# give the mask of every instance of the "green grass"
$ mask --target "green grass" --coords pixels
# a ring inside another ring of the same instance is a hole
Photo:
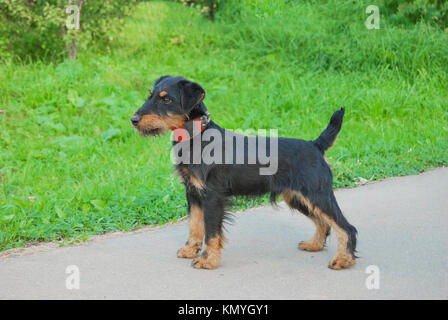
[[[335,176],[334,187],[353,186],[362,177],[370,180],[415,173],[429,168],[448,164],[448,33],[421,24],[407,27],[395,27],[382,17],[380,30],[367,30],[364,25],[366,5],[351,1],[302,1],[297,3],[280,1],[227,1],[220,10],[214,24],[200,17],[195,9],[172,3],[153,1],[141,4],[126,24],[110,54],[87,51],[76,61],[66,61],[55,64],[6,62],[0,66],[0,110],[7,110],[0,114],[0,250],[21,246],[28,242],[61,239],[70,241],[85,240],[89,235],[115,230],[130,230],[143,225],[177,220],[187,214],[183,187],[172,173],[169,137],[143,139],[129,126],[129,116],[142,104],[153,81],[163,74],[183,75],[199,82],[207,91],[205,102],[215,121],[227,128],[278,128],[281,136],[315,139],[325,127],[333,111],[344,105],[346,114],[342,131],[334,147],[327,153]],[[246,208],[267,200],[237,200],[237,208]]]

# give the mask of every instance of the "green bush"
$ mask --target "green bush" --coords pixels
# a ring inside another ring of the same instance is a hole
[[[448,28],[448,2],[445,0],[382,0],[381,2],[386,14],[390,16],[390,21],[393,23],[406,25],[407,24],[414,24],[420,21],[424,21],[440,27],[444,29]]]
[[[18,57],[22,59],[29,59],[34,60],[44,57],[58,58],[68,55],[72,58],[76,58],[78,49],[93,46],[104,49],[108,49],[113,38],[113,33],[123,25],[123,19],[129,12],[136,0],[131,0],[126,2],[115,0],[51,0],[47,1],[37,0],[33,1],[27,0],[0,0],[0,57],[5,58]],[[80,14],[79,21],[79,29],[67,29],[67,21],[74,12],[66,12],[68,5],[76,5],[79,9]]]
[[[209,20],[213,20],[215,11],[218,7],[220,0],[175,0],[176,2],[180,2],[184,4],[184,6],[193,6],[198,8],[201,9],[201,14],[206,14]]]

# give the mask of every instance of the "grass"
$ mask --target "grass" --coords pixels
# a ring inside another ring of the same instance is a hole
[[[56,63],[30,63],[4,62],[0,67],[0,111],[0,151],[0,250],[23,246],[28,242],[54,240],[75,241],[85,240],[90,235],[115,230],[130,230],[143,225],[174,221],[186,215],[186,202],[182,185],[171,173],[170,137],[142,139],[129,125],[128,118],[143,102],[153,81],[163,74],[183,75],[199,82],[207,91],[205,102],[215,121],[227,128],[277,128],[281,136],[314,139],[325,128],[333,111],[343,106],[347,109],[342,131],[336,144],[327,154],[333,168],[335,187],[353,186],[362,178],[376,180],[391,176],[414,174],[429,168],[448,165],[448,93],[446,80],[448,75],[448,33],[422,24],[405,27],[389,24],[386,17],[382,17],[380,30],[367,30],[364,25],[365,6],[351,1],[303,1],[299,2],[256,0],[227,1],[218,12],[214,24],[200,17],[195,9],[168,2],[142,3],[127,22],[111,53],[83,52],[79,60]],[[245,208],[263,202],[267,199],[238,199],[236,208]]]

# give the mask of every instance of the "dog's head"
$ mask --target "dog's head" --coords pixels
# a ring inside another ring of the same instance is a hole
[[[150,95],[145,102],[134,114],[131,119],[131,123],[143,136],[152,135],[161,135],[168,131],[181,127],[186,120],[190,119],[195,109],[200,107],[201,103],[205,96],[205,91],[201,86],[182,77],[162,76],[155,83],[150,91]]]

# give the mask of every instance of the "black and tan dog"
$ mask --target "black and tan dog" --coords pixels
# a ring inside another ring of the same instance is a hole
[[[244,163],[209,163],[189,161],[177,162],[176,170],[185,185],[190,223],[189,239],[178,252],[179,258],[194,258],[192,265],[196,268],[214,269],[219,266],[224,239],[223,232],[223,222],[226,218],[225,205],[229,196],[270,194],[273,203],[279,194],[291,208],[299,211],[308,217],[315,223],[316,231],[311,240],[299,242],[299,248],[308,251],[318,251],[323,249],[331,228],[336,231],[338,240],[337,252],[328,265],[333,269],[342,269],[355,264],[356,228],[349,223],[343,215],[336,201],[332,188],[332,174],[323,154],[334,142],[341,128],[344,112],[344,108],[334,113],[328,126],[317,139],[313,141],[285,138],[266,138],[275,139],[278,155],[276,173],[269,175],[261,175],[259,170],[267,164],[247,162],[250,156],[249,147],[242,150],[222,148],[223,157],[231,151],[233,161],[240,151],[244,154]],[[224,135],[229,132],[210,120],[209,114],[203,102],[205,91],[201,86],[182,77],[163,76],[156,81],[149,97],[131,119],[132,125],[143,135],[159,135],[174,129],[181,132],[173,143],[175,148],[178,144],[191,145],[191,158],[194,152],[194,140],[198,138],[201,153],[211,142],[200,138],[211,129]],[[248,137],[244,137],[244,146],[248,145],[249,141]],[[205,239],[205,249],[198,255],[202,248]]]

